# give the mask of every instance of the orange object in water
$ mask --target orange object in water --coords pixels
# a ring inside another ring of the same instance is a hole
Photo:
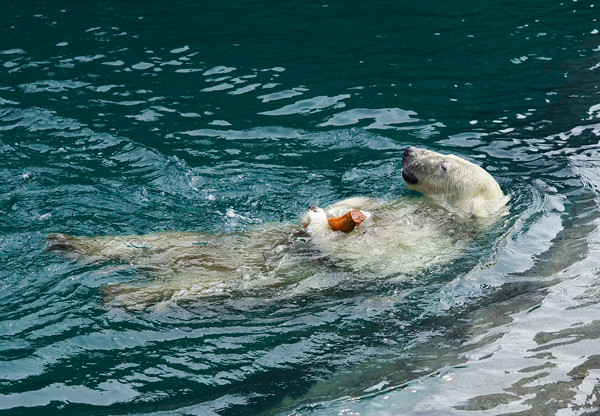
[[[356,227],[360,225],[366,218],[366,217],[360,210],[354,209],[344,215],[334,218],[328,219],[329,227],[334,231],[350,232]]]

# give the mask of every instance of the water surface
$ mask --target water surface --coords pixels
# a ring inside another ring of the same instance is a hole
[[[526,414],[592,415],[600,406],[598,345],[600,252],[598,227],[600,182],[599,5],[587,2],[420,2],[200,2],[21,2],[3,4],[0,52],[0,412],[6,414],[187,414],[192,415],[303,414]],[[362,281],[358,274],[325,267],[305,278],[311,283],[299,294],[285,287],[167,301],[141,311],[103,303],[102,288],[108,284],[142,282],[147,278],[124,264],[82,264],[45,251],[45,237],[54,231],[86,236],[141,234],[166,231],[241,232],[270,223],[296,224],[310,205],[326,205],[356,194],[379,198],[414,197],[401,180],[400,161],[408,144],[459,155],[487,168],[511,197],[510,214],[459,259],[409,279]]]

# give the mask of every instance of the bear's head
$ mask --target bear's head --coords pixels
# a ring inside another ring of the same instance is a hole
[[[482,168],[455,155],[446,155],[424,149],[409,147],[405,150],[402,162],[403,169],[402,176],[409,189],[418,191],[444,205],[448,205],[463,214],[479,217],[487,217],[499,211],[505,204],[507,200],[496,180]]]

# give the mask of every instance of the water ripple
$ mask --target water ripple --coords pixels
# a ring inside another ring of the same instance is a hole
[[[297,114],[310,114],[321,111],[331,107],[338,109],[346,106],[342,101],[351,97],[349,94],[341,94],[333,97],[320,96],[298,101],[275,110],[261,112],[262,115],[277,116]]]
[[[544,5],[508,2],[499,9],[482,5],[466,8],[410,2],[389,4],[208,4],[185,0],[176,6],[153,1],[142,8],[108,0],[95,9],[84,3],[6,3],[0,27],[5,45],[0,52],[0,310],[0,410],[7,414],[85,413],[234,415],[255,414],[407,413],[492,414],[515,412],[576,414],[597,411],[598,405],[599,198],[598,22],[594,7],[584,2]],[[284,271],[295,279],[253,282],[247,277],[211,293],[184,289],[143,310],[130,310],[105,302],[104,289],[114,284],[151,285],[152,277],[126,263],[81,263],[46,252],[44,240],[50,232],[92,235],[185,231],[236,234],[267,223],[296,228],[306,208],[361,194],[381,198],[412,197],[401,177],[402,152],[410,144],[463,156],[492,172],[510,198],[510,212],[495,229],[477,238],[477,246],[462,258],[409,280],[372,278],[337,268],[304,237],[298,238],[300,265]]]

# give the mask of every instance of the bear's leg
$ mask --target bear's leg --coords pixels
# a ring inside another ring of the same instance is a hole
[[[48,251],[53,251],[58,252],[64,255],[75,254],[75,255],[88,256],[97,252],[99,247],[88,239],[61,233],[52,233],[46,238],[47,248]]]
[[[145,286],[131,286],[119,283],[102,286],[99,290],[102,296],[102,305],[106,306],[113,303],[128,309],[143,309],[167,300],[171,299],[174,292],[170,286],[163,287],[157,284]]]

